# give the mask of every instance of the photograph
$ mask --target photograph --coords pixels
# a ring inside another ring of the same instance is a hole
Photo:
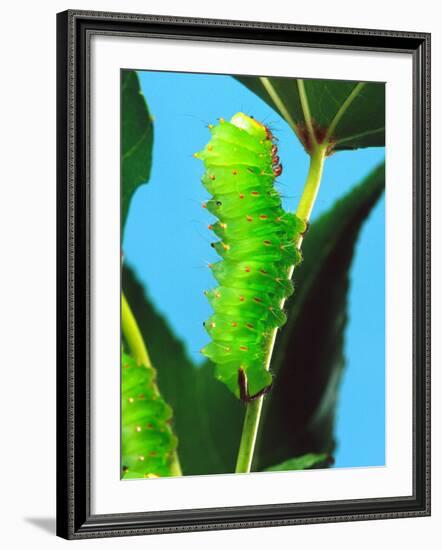
[[[137,67],[120,69],[121,313],[121,446],[114,451],[120,458],[121,482],[183,476],[257,473],[264,476],[279,476],[278,472],[313,469],[383,468],[386,464],[386,218],[385,214],[386,82],[149,70]]]

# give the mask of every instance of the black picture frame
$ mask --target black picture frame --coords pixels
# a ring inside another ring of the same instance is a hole
[[[57,535],[72,539],[285,525],[423,516],[430,515],[430,35],[425,33],[325,27],[239,21],[231,21],[69,10],[57,15],[57,366]],[[369,51],[407,53],[412,55],[413,63],[413,322],[414,327],[413,344],[413,496],[338,501],[131,513],[92,515],[90,509],[90,354],[90,293],[89,284],[90,254],[89,152],[88,100],[89,42],[93,34],[160,37],[171,39],[217,41]]]

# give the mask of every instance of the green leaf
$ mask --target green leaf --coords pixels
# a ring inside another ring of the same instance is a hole
[[[131,199],[134,193],[139,186],[147,182],[150,176],[152,160],[153,134],[153,125],[146,101],[142,93],[137,73],[131,70],[123,70],[121,82],[122,95],[121,108],[121,152],[122,210],[122,228],[124,228]]]
[[[317,454],[313,453],[309,453],[302,456],[290,459],[283,462],[277,465],[266,468],[265,472],[266,471],[278,471],[301,470],[317,468],[321,466],[324,466],[330,463],[330,458],[328,454],[322,453]]]
[[[384,163],[371,173],[363,182],[335,204],[333,208],[314,223],[307,234],[303,248],[304,261],[295,272],[295,294],[287,304],[288,321],[278,336],[272,361],[271,368],[275,376],[272,390],[265,401],[260,434],[255,454],[254,469],[258,471],[293,457],[309,453],[326,453],[332,456],[334,448],[334,425],[337,396],[344,364],[343,349],[344,330],[347,318],[347,293],[349,285],[349,272],[356,242],[363,223],[383,192],[385,179]]]
[[[172,410],[159,393],[156,383],[156,373],[154,369],[145,365],[139,365],[128,353],[122,353],[121,372],[121,434],[122,478],[166,477],[173,475],[173,468],[174,452],[177,446],[177,440],[173,433],[170,423],[172,418]]]
[[[310,149],[309,122],[311,122],[317,141],[322,141],[327,133],[334,144],[333,151],[385,145],[385,84],[373,82],[362,83],[353,81],[325,80],[314,79],[305,80],[277,77],[256,77],[240,76],[238,80],[260,97],[286,120],[308,151]]]
[[[157,312],[148,299],[144,290],[131,269],[125,265],[122,276],[124,292],[131,306],[142,333],[158,376],[158,385],[164,397],[174,410],[174,429],[179,441],[178,451],[183,475],[226,473],[234,471],[244,412],[244,407],[223,384],[215,379],[212,364],[206,364],[201,367],[195,367],[188,357],[182,343],[175,335],[163,317]]]

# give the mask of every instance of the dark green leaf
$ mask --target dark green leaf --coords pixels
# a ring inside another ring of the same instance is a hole
[[[308,127],[306,114],[301,103],[299,83],[303,83],[313,125],[317,137],[320,142],[328,130],[332,125],[331,138],[334,143],[334,150],[352,149],[373,146],[383,146],[385,142],[385,84],[372,82],[360,83],[353,81],[325,80],[314,79],[310,80],[301,80],[279,77],[254,77],[242,76],[236,78],[261,98],[285,119],[308,149],[309,147],[306,128]],[[339,121],[335,126],[333,122],[338,115]]]
[[[278,471],[301,470],[317,468],[321,466],[325,466],[330,463],[330,458],[327,454],[323,453],[316,454],[312,453],[309,453],[302,456],[295,458],[290,459],[283,462],[277,465],[266,468],[265,472],[266,471]]]
[[[244,407],[223,384],[215,379],[212,365],[206,364],[199,368],[194,366],[188,357],[181,341],[174,336],[173,332],[164,319],[152,306],[143,289],[130,268],[123,268],[123,289],[143,334],[153,365],[157,371],[159,388],[166,401],[170,404],[174,411],[174,430],[178,437],[178,453],[184,475],[227,473],[234,471],[237,451],[240,439],[244,411]]]
[[[265,402],[261,427],[261,434],[255,455],[254,470],[262,470],[276,463],[307,453],[333,453],[335,443],[333,434],[337,393],[344,365],[343,348],[343,338],[347,315],[347,294],[349,283],[349,272],[354,250],[362,224],[383,192],[385,176],[383,163],[315,223],[307,234],[303,248],[304,261],[295,272],[295,295],[287,304],[288,321],[279,334],[272,361],[271,368],[275,375],[273,388]]]
[[[124,228],[131,198],[138,187],[148,181],[150,175],[152,159],[153,133],[153,123],[144,97],[141,91],[137,72],[130,70],[123,70],[121,82],[122,95],[121,106],[121,164],[122,206],[122,228]]]

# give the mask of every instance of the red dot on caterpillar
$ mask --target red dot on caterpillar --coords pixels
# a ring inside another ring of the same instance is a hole
[[[213,230],[213,225],[211,224],[209,224],[208,227],[209,230]]]
[[[245,299],[244,296],[240,296],[239,299],[241,302],[244,302]]]
[[[251,194],[253,196],[259,196],[260,194],[260,193],[256,191],[252,191]]]
[[[240,199],[244,199],[244,194],[240,194],[239,197]]]
[[[263,214],[262,214],[258,217],[262,220],[268,219],[268,216]]]
[[[242,351],[248,351],[248,347],[243,345],[242,345],[238,347],[240,348],[239,349]]]
[[[248,273],[250,273],[251,269],[250,271],[250,267],[245,267],[245,271]]]

